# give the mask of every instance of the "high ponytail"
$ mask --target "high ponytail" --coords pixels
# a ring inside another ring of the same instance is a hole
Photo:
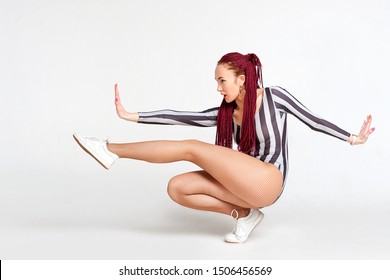
[[[253,53],[245,55],[236,52],[226,54],[218,61],[218,65],[222,64],[235,71],[237,76],[242,74],[245,75],[245,93],[243,119],[241,127],[241,132],[240,143],[238,143],[238,147],[239,151],[248,154],[255,149],[256,141],[256,132],[254,120],[256,107],[257,93],[257,87],[263,87],[261,65],[259,58]],[[223,99],[218,113],[217,124],[216,144],[227,147],[232,148],[233,124],[233,118],[234,102],[228,103]]]

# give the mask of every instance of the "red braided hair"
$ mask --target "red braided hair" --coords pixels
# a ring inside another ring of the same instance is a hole
[[[238,143],[238,150],[247,154],[255,149],[256,141],[256,133],[254,119],[256,107],[257,93],[257,88],[261,85],[263,88],[261,64],[259,59],[256,55],[252,53],[245,55],[235,52],[224,55],[218,62],[218,65],[226,65],[227,67],[235,72],[236,76],[245,75],[245,91],[244,104],[243,119],[241,127],[241,132],[240,143]],[[223,100],[219,109],[217,121],[217,125],[216,144],[222,146],[232,148],[233,124],[233,111],[235,107],[235,102],[228,103],[224,100]]]

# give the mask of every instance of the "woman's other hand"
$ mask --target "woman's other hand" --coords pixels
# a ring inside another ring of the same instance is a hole
[[[360,131],[358,135],[351,135],[350,140],[349,142],[353,145],[362,144],[364,144],[368,139],[372,132],[373,133],[375,130],[375,128],[371,128],[372,116],[370,115],[368,115],[362,126]]]

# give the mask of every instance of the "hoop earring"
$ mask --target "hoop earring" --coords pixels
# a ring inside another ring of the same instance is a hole
[[[245,88],[241,85],[239,88],[239,95],[243,95],[241,94],[245,93]]]

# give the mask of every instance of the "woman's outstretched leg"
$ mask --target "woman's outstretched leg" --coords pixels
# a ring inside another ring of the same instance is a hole
[[[121,158],[130,158],[155,163],[166,163],[180,161],[189,161],[199,166],[209,174],[230,192],[254,208],[259,208],[267,206],[273,203],[279,195],[282,187],[282,176],[280,172],[274,165],[263,162],[237,151],[227,148],[206,143],[195,140],[171,141],[162,140],[160,141],[150,141],[134,143],[118,144],[108,144],[107,147],[111,152],[117,155]]]

